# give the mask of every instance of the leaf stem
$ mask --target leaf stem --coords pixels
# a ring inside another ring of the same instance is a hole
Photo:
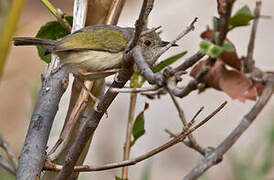
[[[133,125],[134,116],[136,107],[137,94],[135,93],[131,93],[130,96],[130,103],[128,119],[126,135],[126,141],[125,139],[124,149],[123,160],[128,160],[130,156],[131,144],[131,137]],[[128,166],[126,166],[122,168],[122,180],[127,179],[128,175]]]
[[[66,19],[63,12],[62,13],[61,9],[56,8],[58,9],[56,9],[48,0],[40,0],[45,7],[53,14],[65,29],[69,31],[67,32],[71,32],[71,26]]]

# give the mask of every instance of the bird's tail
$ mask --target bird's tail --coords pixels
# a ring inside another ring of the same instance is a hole
[[[43,46],[49,49],[52,49],[55,45],[57,41],[55,40],[43,39],[39,38],[25,37],[15,37],[14,39],[13,37],[13,42],[15,46],[25,46],[30,45],[39,46]]]

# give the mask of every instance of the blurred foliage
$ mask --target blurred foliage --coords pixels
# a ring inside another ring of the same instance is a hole
[[[260,144],[256,145],[256,147],[252,147],[250,152],[245,154],[244,158],[240,158],[233,156],[231,159],[234,175],[234,179],[241,180],[260,180],[265,179],[265,177],[274,166],[274,121],[272,121],[266,134],[263,140],[264,141],[260,141]],[[263,152],[258,155],[256,152],[258,152],[259,148],[263,148]],[[271,178],[274,179],[274,177]]]
[[[21,14],[24,4],[24,0],[13,0],[10,8],[5,19],[4,23],[0,32],[0,78],[2,75],[6,60],[6,56],[7,56],[12,38],[13,35],[16,30],[17,26],[17,23]]]
[[[15,176],[10,173],[4,169],[0,166],[0,179],[3,180],[15,180]]]
[[[150,179],[151,175],[152,164],[152,160],[148,160],[144,166],[141,174],[141,180],[150,180],[151,178]]]
[[[5,20],[7,14],[10,6],[10,1],[8,0],[0,0],[0,34],[1,34]]]

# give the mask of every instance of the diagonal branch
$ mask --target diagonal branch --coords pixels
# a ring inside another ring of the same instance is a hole
[[[210,114],[203,120],[195,126],[193,128],[192,126],[194,123],[195,117],[197,116],[197,112],[196,114],[179,135],[174,138],[170,140],[166,143],[142,155],[130,160],[120,161],[122,162],[117,162],[99,166],[94,166],[88,165],[78,166],[74,167],[73,171],[102,171],[104,170],[117,168],[127,166],[133,165],[144,160],[149,158],[179,143],[185,139],[188,135],[196,130],[202,126],[206,123],[220,111],[226,104],[226,102],[222,104],[215,110]],[[44,168],[47,170],[59,171],[63,168],[61,167],[63,166],[55,164],[51,163],[46,163]]]
[[[269,100],[272,96],[274,91],[274,76],[270,75],[267,80],[266,86],[261,97],[259,99],[249,112],[243,117],[241,121],[238,125],[226,138],[220,145],[207,156],[197,164],[197,166],[190,171],[183,179],[186,180],[191,180],[196,179],[202,175],[205,171],[220,161],[225,153],[231,148],[240,137],[243,134],[256,118],[265,106]]]

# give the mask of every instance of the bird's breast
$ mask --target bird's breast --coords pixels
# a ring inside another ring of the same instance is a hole
[[[86,50],[82,50],[80,51],[70,51],[58,52],[57,54],[60,58],[62,64],[68,67],[68,68],[72,73],[77,74],[80,70],[84,70],[88,72],[90,72],[101,71],[116,68],[120,68],[123,55],[123,52],[113,53],[102,51]]]

